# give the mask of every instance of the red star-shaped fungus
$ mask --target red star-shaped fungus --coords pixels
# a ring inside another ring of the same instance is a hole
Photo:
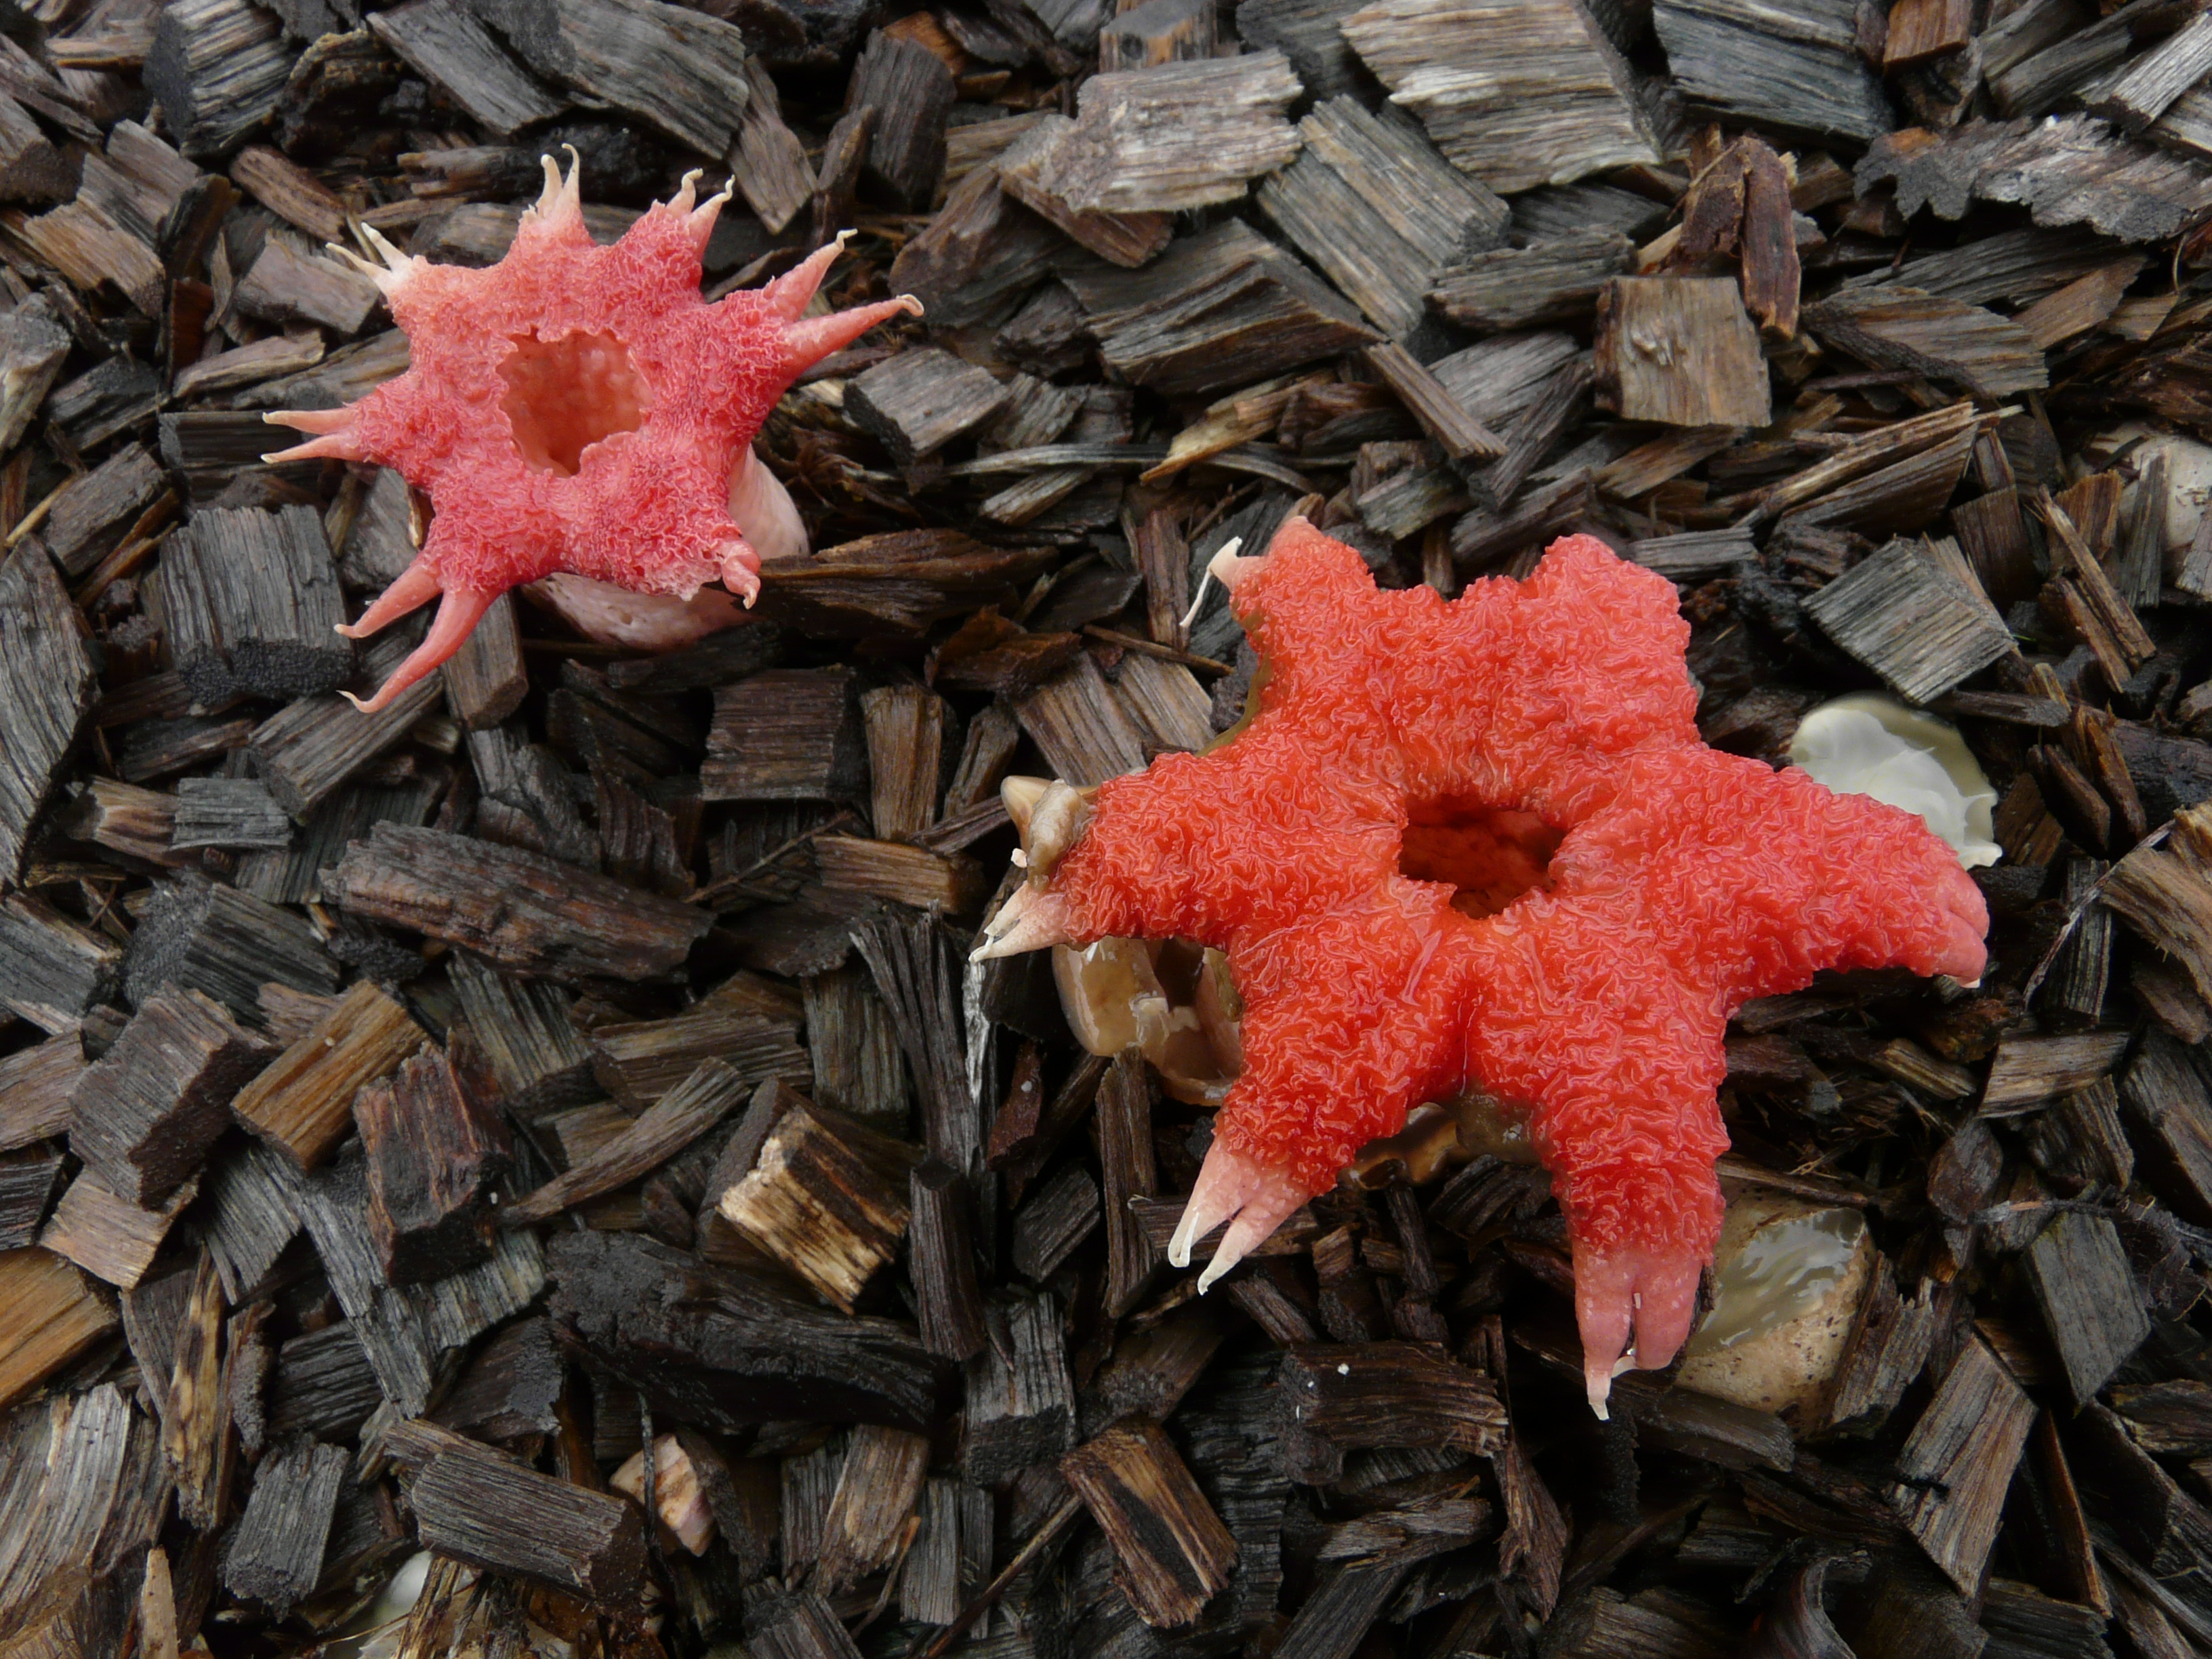
[[[1714,1163],[1728,1142],[1717,1108],[1727,1019],[1745,1000],[1802,987],[1820,968],[1895,965],[1975,981],[1985,964],[1984,901],[1948,848],[1910,813],[1705,747],[1697,734],[1683,622],[1670,584],[1582,535],[1556,542],[1529,580],[1486,579],[1449,604],[1430,588],[1379,592],[1354,551],[1293,519],[1263,559],[1215,562],[1266,667],[1258,715],[1232,740],[1203,755],[1174,754],[1098,788],[1087,820],[994,917],[981,956],[1113,935],[1187,938],[1225,950],[1243,1006],[1244,1073],[1229,1091],[1171,1255],[1231,1222],[1202,1286],[1252,1249],[1374,1138],[1397,1131],[1410,1107],[1474,1085],[1525,1112],[1571,1225],[1589,1395],[1601,1413],[1620,1355],[1658,1368],[1679,1350],[1723,1216]]]
[[[763,421],[799,372],[890,315],[921,307],[905,298],[810,319],[801,317],[842,246],[828,245],[782,278],[708,305],[700,293],[701,255],[728,191],[695,207],[692,173],[672,200],[648,210],[613,246],[597,246],[583,220],[574,166],[564,182],[549,156],[544,195],[524,216],[508,253],[486,270],[431,264],[369,234],[387,268],[368,266],[410,343],[410,370],[341,410],[272,412],[268,420],[319,435],[270,459],[327,457],[390,465],[429,496],[436,514],[416,560],[345,633],[366,636],[443,594],[429,634],[364,708],[377,709],[453,655],[501,592],[563,573],[636,592],[686,599],[716,577],[748,603],[757,592],[759,560],[743,520],[789,505],[750,447]]]

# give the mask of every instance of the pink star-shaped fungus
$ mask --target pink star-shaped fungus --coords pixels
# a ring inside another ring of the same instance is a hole
[[[701,256],[728,191],[694,207],[694,173],[608,247],[596,246],[582,216],[575,166],[564,181],[549,156],[544,196],[524,216],[507,254],[486,270],[431,264],[368,234],[386,267],[359,263],[378,283],[410,347],[410,370],[340,410],[273,412],[266,419],[318,435],[269,459],[327,457],[390,465],[429,496],[436,513],[417,558],[345,633],[367,636],[443,594],[430,632],[364,708],[375,710],[453,656],[501,592],[563,573],[637,593],[687,599],[715,578],[749,604],[758,590],[760,523],[791,515],[788,500],[750,447],[761,423],[799,372],[890,315],[921,309],[908,297],[809,319],[803,315],[842,243],[826,246],[783,277],[708,305],[700,294]]]
[[[1976,981],[1984,965],[1984,902],[1948,847],[1907,812],[1703,745],[1683,654],[1688,634],[1670,584],[1582,535],[1557,541],[1528,580],[1482,580],[1449,604],[1427,587],[1380,592],[1354,551],[1293,519],[1264,558],[1215,561],[1264,665],[1259,714],[1235,738],[1203,755],[1174,754],[1098,788],[1086,822],[1064,788],[1060,847],[1031,854],[1030,878],[992,921],[980,956],[1115,935],[1187,938],[1225,950],[1243,1003],[1245,1070],[1229,1091],[1170,1255],[1186,1266],[1193,1242],[1231,1222],[1201,1285],[1224,1273],[1373,1139],[1398,1130],[1410,1106],[1474,1085],[1524,1111],[1570,1222],[1589,1400],[1601,1413],[1624,1351],[1647,1369],[1668,1364],[1685,1337],[1723,1212],[1714,1164],[1728,1140],[1716,1106],[1728,1018],[1745,1000],[1802,987],[1820,968],[1897,965]]]

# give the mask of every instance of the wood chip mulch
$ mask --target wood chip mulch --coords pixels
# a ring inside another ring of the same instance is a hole
[[[1783,9],[1722,0],[958,0],[932,10],[801,0],[0,0],[0,1656],[872,1656],[1954,1659],[2212,1652],[2212,15],[2171,0],[1814,0]],[[1218,593],[1187,616],[1206,561],[1299,512],[1357,547],[1387,586],[1525,574],[1552,536],[1586,530],[1680,585],[1708,741],[1780,764],[1803,714],[1840,693],[1886,690],[1955,722],[1995,790],[1992,964],[1978,987],[1852,974],[1744,1009],[1729,1045],[1732,1243],[1710,1336],[1676,1374],[1623,1376],[1607,1422],[1583,1404],[1563,1223],[1523,1150],[1446,1111],[1310,1206],[1202,1304],[1163,1249],[1207,1145],[1208,1114],[1143,1058],[1079,1048],[1043,959],[965,963],[1015,844],[998,786],[1011,773],[1091,784],[1210,740],[1241,712],[1255,661]],[[817,551],[770,568],[750,623],[660,657],[595,644],[514,594],[446,671],[373,718],[348,708],[412,642],[334,635],[412,556],[420,508],[396,474],[262,461],[267,409],[336,406],[406,365],[377,290],[324,246],[368,226],[436,260],[492,262],[563,144],[603,240],[696,166],[738,191],[705,255],[710,295],[764,281],[848,227],[832,301],[915,293],[928,309],[810,371],[762,434]]]

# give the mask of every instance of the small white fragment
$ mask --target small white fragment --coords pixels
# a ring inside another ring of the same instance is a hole
[[[1340,1363],[1337,1368],[1338,1373],[1341,1376],[1350,1376],[1350,1369],[1347,1363]]]
[[[1819,706],[1804,715],[1791,742],[1789,759],[1817,781],[1838,793],[1864,794],[1919,816],[1931,831],[1954,848],[1962,866],[1969,869],[1996,863],[2002,850],[1993,841],[1992,818],[1996,793],[1955,727],[1885,696],[1858,693]]]

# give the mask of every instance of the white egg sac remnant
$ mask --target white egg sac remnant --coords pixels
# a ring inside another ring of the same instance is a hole
[[[1992,839],[1993,789],[1955,727],[1887,696],[1861,693],[1822,704],[1804,715],[1790,744],[1790,761],[1838,793],[1862,793],[1916,814],[1957,853],[1961,866],[1970,868],[1995,864],[2002,851]]]

